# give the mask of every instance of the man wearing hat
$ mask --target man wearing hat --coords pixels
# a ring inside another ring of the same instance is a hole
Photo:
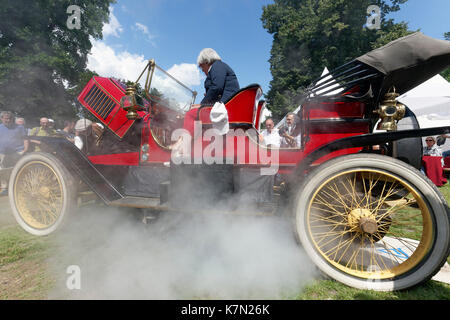
[[[89,140],[95,140],[95,144],[99,145],[98,144],[102,136],[104,126],[98,123],[94,123],[90,120],[84,118],[77,121],[74,128],[75,130],[75,135],[74,142],[77,147],[82,151],[86,152],[87,148],[86,141]]]
[[[81,119],[76,122],[74,129],[75,129],[74,145],[75,144],[80,150],[84,150],[83,147],[85,146],[84,139],[83,138],[87,136],[88,130],[91,126],[92,125],[92,121],[88,119]]]

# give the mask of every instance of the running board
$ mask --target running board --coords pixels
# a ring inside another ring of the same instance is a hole
[[[159,196],[158,198],[152,198],[138,197],[129,196],[122,198],[108,203],[112,206],[125,207],[144,208],[153,209],[166,210],[169,208],[165,205],[161,205]]]
[[[190,209],[185,209],[182,211],[187,213],[210,214],[221,214],[243,216],[272,216],[276,214],[277,205],[273,203],[265,203],[260,205],[258,209],[254,208],[243,208],[234,210],[216,209],[217,210],[210,209],[206,210]],[[177,211],[181,211],[174,208],[170,208],[167,203],[161,204],[159,198],[155,198],[135,197],[128,196],[121,199],[110,202],[109,205],[113,206],[122,207],[128,207],[159,210],[166,211],[170,210]]]

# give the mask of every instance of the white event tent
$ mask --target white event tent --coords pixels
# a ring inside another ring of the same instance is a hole
[[[426,128],[444,126],[450,126],[450,83],[438,74],[407,92],[397,98],[397,100],[409,107],[415,114],[421,128]],[[445,144],[441,147],[443,151],[450,150],[450,139],[447,139]]]

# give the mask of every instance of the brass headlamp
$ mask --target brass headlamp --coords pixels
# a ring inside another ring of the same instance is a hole
[[[126,117],[130,120],[135,120],[139,118],[137,111],[146,110],[143,106],[139,105],[136,99],[136,85],[144,74],[146,70],[148,70],[147,77],[145,84],[145,90],[147,94],[149,90],[155,66],[156,66],[155,61],[152,59],[150,59],[146,66],[134,84],[127,86],[126,90],[126,94],[121,98],[120,105],[123,110],[127,111]]]
[[[130,120],[135,120],[140,117],[139,116],[137,112],[138,111],[142,110],[142,107],[138,105],[137,101],[136,100],[136,89],[134,85],[129,85],[126,89],[126,95],[121,98],[120,105],[123,110],[127,111],[126,117]]]
[[[376,129],[382,130],[393,131],[397,130],[397,125],[395,121],[402,119],[405,115],[406,107],[395,99],[400,95],[395,92],[395,88],[393,88],[393,92],[389,91],[385,96],[379,107],[379,109],[374,111],[374,112],[379,114],[381,120]]]

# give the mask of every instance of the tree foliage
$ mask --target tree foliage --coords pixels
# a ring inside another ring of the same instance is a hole
[[[397,38],[411,33],[406,23],[396,23],[391,19],[387,19],[387,14],[399,10],[401,4],[408,0],[355,0],[351,1],[343,0],[275,0],[273,4],[263,7],[263,13],[261,19],[264,27],[273,37],[270,62],[273,79],[270,84],[270,89],[266,96],[270,110],[275,118],[281,118],[286,112],[295,108],[298,104],[302,91],[311,81],[320,76],[324,68],[333,69],[373,49],[381,46]],[[364,27],[368,16],[367,11],[368,5],[376,4],[381,10],[381,21],[379,30],[371,30]]]
[[[115,0],[3,0],[0,9],[0,110],[11,110],[31,121],[36,121],[42,116],[50,116],[57,119],[62,119],[75,116],[75,111],[73,100],[92,73],[86,69],[87,56],[92,46],[91,39],[102,39],[102,25],[108,21],[110,4]],[[68,29],[67,22],[68,18],[71,14],[66,12],[69,5],[78,5],[81,9],[81,28]]]

